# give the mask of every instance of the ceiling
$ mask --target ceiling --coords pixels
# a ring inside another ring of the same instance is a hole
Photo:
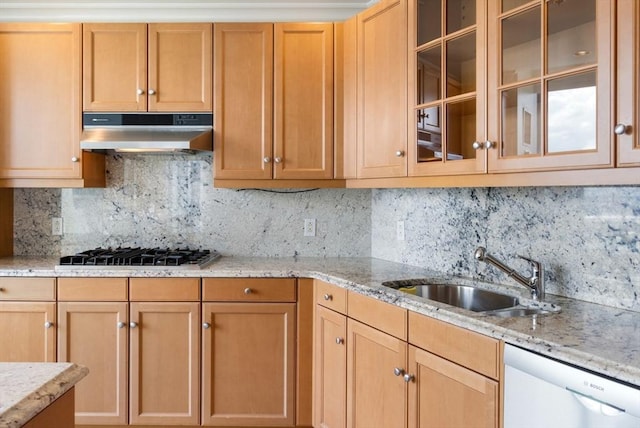
[[[314,21],[341,21],[355,14],[378,1],[378,0],[257,0],[140,0],[135,1],[125,0],[70,0],[62,1],[40,0],[0,0],[0,22],[237,22]]]

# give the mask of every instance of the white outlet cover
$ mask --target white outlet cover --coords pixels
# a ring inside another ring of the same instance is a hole
[[[305,219],[304,222],[304,236],[308,237],[312,237],[316,236],[316,220],[314,219]]]

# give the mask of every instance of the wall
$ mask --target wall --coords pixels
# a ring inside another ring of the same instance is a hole
[[[527,263],[514,257],[516,253],[544,262],[548,292],[613,306],[640,311],[640,187],[601,187],[573,188],[431,189],[374,190],[372,197],[372,257],[380,258],[467,276],[475,276],[502,283],[514,283],[506,275],[487,265],[474,260],[473,256],[476,246],[485,246],[489,252],[520,272],[528,272]],[[406,241],[396,240],[396,223],[399,219],[405,222]]]
[[[161,247],[187,246],[216,249],[223,254],[286,257],[295,255],[328,257],[339,256],[367,257],[371,254],[370,190],[333,190],[327,189],[288,194],[249,190],[213,189],[211,155],[127,155],[107,156],[107,189],[19,189],[15,193],[14,255],[65,255],[97,247],[138,246]],[[303,237],[304,218],[317,218],[317,237]],[[64,222],[64,236],[51,236],[51,218],[61,216]]]
[[[527,264],[514,256],[520,254],[542,261],[545,266],[548,292],[619,307],[640,311],[640,187],[513,188],[483,189],[392,189],[380,190],[328,189],[287,195],[253,190],[238,191],[212,188],[211,155],[114,155],[107,158],[107,189],[19,189],[15,190],[14,251],[16,255],[64,255],[100,246],[132,246],[171,247],[188,245],[216,249],[225,255],[351,257],[375,257],[467,276],[475,276],[502,283],[514,283],[504,274],[472,258],[475,248],[482,244],[491,253],[519,271],[527,272]],[[315,238],[303,237],[302,228],[304,218],[317,218],[318,232]],[[50,236],[52,216],[63,216],[66,232],[62,237]],[[399,219],[405,221],[406,241],[396,241],[396,223]]]

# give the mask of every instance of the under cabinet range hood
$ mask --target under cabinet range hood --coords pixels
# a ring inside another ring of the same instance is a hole
[[[184,152],[213,151],[213,115],[209,113],[83,113],[83,130],[79,147],[83,150],[98,151],[137,152],[142,153],[161,152]]]

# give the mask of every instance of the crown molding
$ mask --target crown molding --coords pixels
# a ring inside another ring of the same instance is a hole
[[[180,2],[172,1],[139,1],[135,2],[113,1],[68,1],[64,2],[4,0],[0,2],[0,22],[7,22],[268,22],[313,21],[342,21],[354,15],[377,1],[326,2],[294,1],[247,1],[222,2],[213,0]]]

